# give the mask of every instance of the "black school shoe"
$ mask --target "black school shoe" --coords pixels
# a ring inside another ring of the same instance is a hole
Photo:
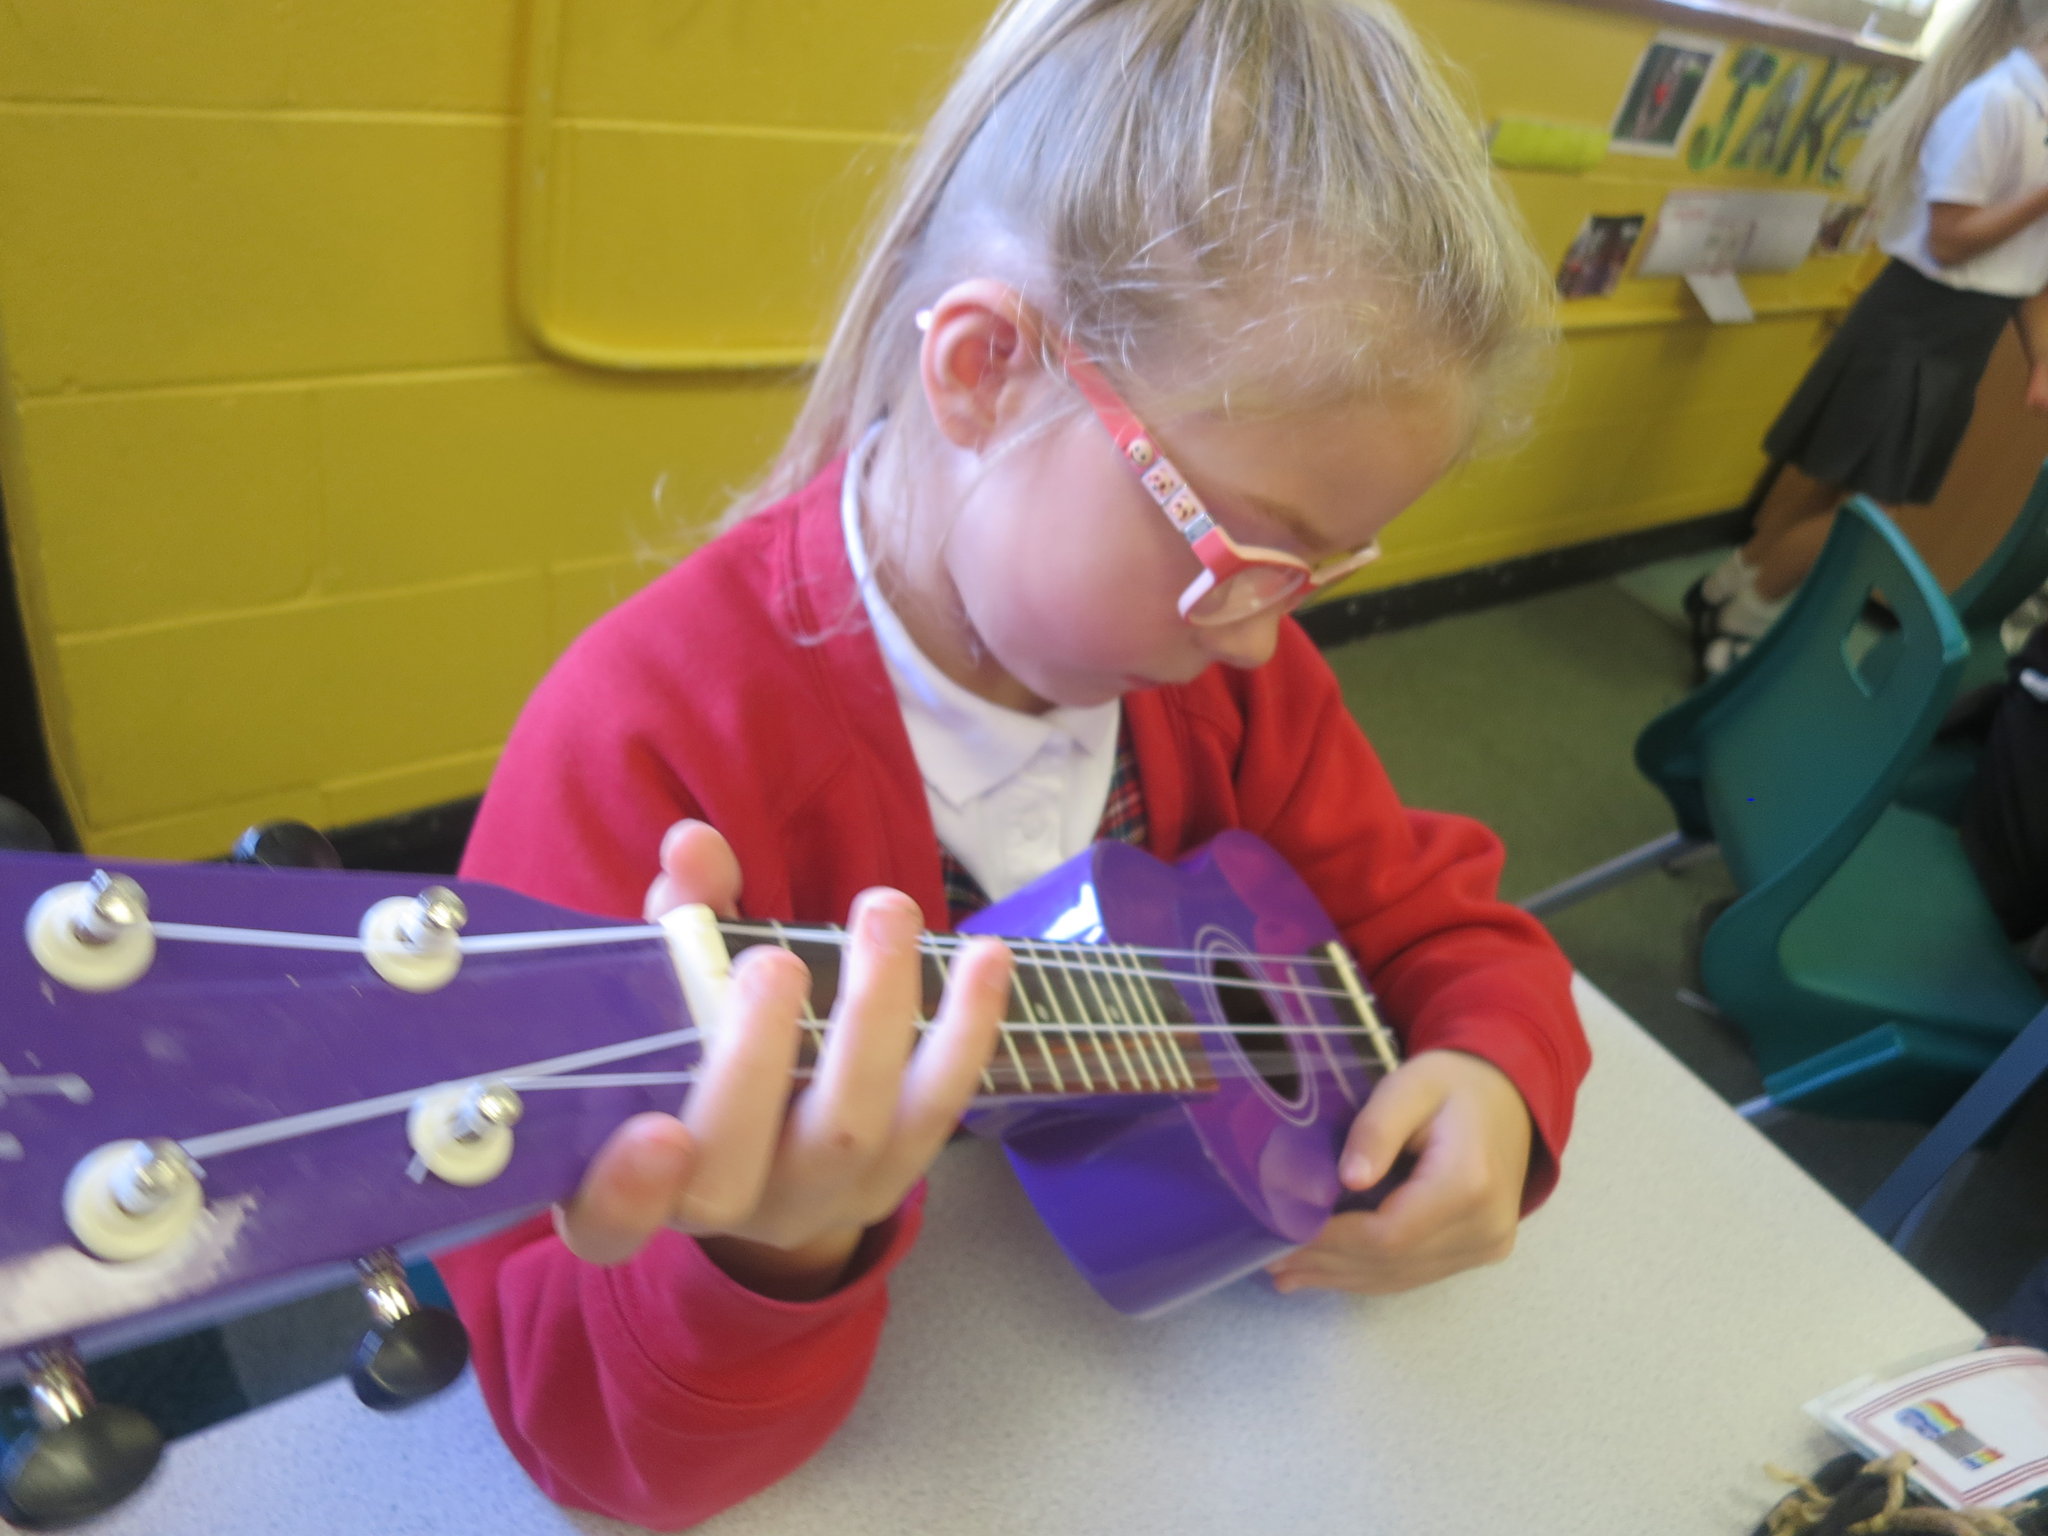
[[[1719,633],[1718,618],[1721,605],[1709,601],[1703,593],[1706,577],[1702,574],[1685,591],[1682,598],[1683,612],[1688,622],[1690,647],[1695,667],[1695,684],[1704,681],[1704,655],[1707,647]]]
[[[1727,604],[1716,604],[1705,597],[1703,589],[1705,577],[1700,577],[1683,594],[1682,604],[1689,626],[1689,642],[1693,665],[1692,686],[1699,687],[1739,662],[1754,645],[1759,637],[1736,633],[1723,627],[1719,619]]]
[[[1739,641],[1721,629],[1720,615],[1724,606],[1705,598],[1704,587],[1706,576],[1694,580],[1683,595],[1682,605],[1689,629],[1689,645],[1693,666],[1692,687],[1701,686],[1729,665],[1748,647],[1748,641]]]

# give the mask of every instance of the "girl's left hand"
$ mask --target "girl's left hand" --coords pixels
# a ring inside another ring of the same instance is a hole
[[[1513,1249],[1533,1133],[1526,1105],[1511,1081],[1488,1061],[1457,1051],[1425,1051],[1406,1062],[1379,1084],[1353,1123],[1339,1166],[1346,1188],[1363,1191],[1379,1181],[1403,1151],[1415,1155],[1412,1171],[1375,1210],[1339,1213],[1309,1244],[1268,1267],[1282,1293],[1310,1287],[1380,1295],[1410,1289],[1475,1266],[1503,1261]]]

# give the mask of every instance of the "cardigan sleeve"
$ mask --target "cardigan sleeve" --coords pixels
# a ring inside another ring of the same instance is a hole
[[[733,1283],[687,1236],[665,1231],[627,1263],[603,1268],[575,1258],[542,1217],[440,1259],[440,1268],[470,1333],[479,1384],[502,1438],[541,1490],[560,1502],[663,1531],[695,1524],[783,1477],[814,1453],[851,1409],[869,1371],[886,1312],[885,1277],[915,1237],[921,1196],[914,1196],[894,1218],[869,1233],[854,1278],[834,1294],[809,1304],[774,1301]],[[700,809],[654,734],[638,725],[651,711],[629,668],[609,664],[603,645],[578,645],[543,683],[522,715],[481,807],[462,872],[589,912],[637,920],[666,826]]]
[[[1237,678],[1245,720],[1234,773],[1241,824],[1273,843],[1310,885],[1344,935],[1410,1054],[1433,1049],[1462,1050],[1495,1064],[1513,1081],[1529,1109],[1535,1134],[1523,1209],[1533,1209],[1554,1187],[1577,1091],[1591,1059],[1570,993],[1571,966],[1539,922],[1496,897],[1504,850],[1492,832],[1469,818],[1404,808],[1372,747],[1345,705],[1336,678],[1303,632],[1290,622],[1273,663]]]

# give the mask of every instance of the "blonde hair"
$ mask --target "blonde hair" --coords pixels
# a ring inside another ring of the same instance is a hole
[[[734,511],[738,517],[798,490],[917,386],[918,312],[960,279],[996,276],[1020,290],[1052,329],[1142,398],[1264,412],[1350,398],[1462,367],[1482,390],[1482,411],[1548,336],[1550,282],[1493,178],[1480,134],[1395,11],[1371,0],[1005,0],[921,139],[870,242],[793,431],[767,478]]]
[[[1967,15],[1957,23],[1878,117],[1851,172],[1851,184],[1867,193],[1879,214],[1900,210],[1916,197],[1919,156],[1933,121],[1964,87],[1991,68],[2012,49],[2048,36],[2048,0],[1979,0]]]

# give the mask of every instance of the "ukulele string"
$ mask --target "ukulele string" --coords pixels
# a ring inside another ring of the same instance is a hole
[[[189,1156],[198,1160],[325,1131],[408,1110],[421,1096],[444,1082],[261,1122],[235,1130],[213,1133],[184,1140],[179,1145]],[[505,1076],[541,1078],[577,1071],[582,1067],[604,1065],[700,1041],[703,1033],[694,1026],[509,1068]]]
[[[582,1068],[614,1063],[703,1040],[703,1031],[691,1027],[616,1043],[475,1077],[478,1082],[502,1082],[516,1090],[684,1085],[697,1081],[697,1068],[670,1073],[614,1074],[583,1073]],[[195,1162],[408,1112],[423,1094],[446,1085],[446,1081],[181,1140],[180,1147]],[[1356,1029],[1313,1025],[1094,1023],[1045,1024],[1003,1021],[1000,1032],[1041,1037],[1061,1029],[1087,1037],[1105,1034],[1222,1033],[1234,1036],[1261,1034],[1358,1037]],[[1211,1073],[1219,1080],[1260,1076],[1256,1065],[1227,1055],[1210,1061]],[[920,1037],[932,1029],[931,1021],[917,1020]],[[811,1069],[800,1065],[792,1074],[806,1079]]]
[[[1120,965],[1086,958],[1087,948],[1018,939],[1038,946],[1030,962],[1034,970],[1200,983],[1220,988],[1251,989],[1291,996],[1350,1000],[1345,989],[1273,978],[1224,976],[1198,972]],[[365,949],[360,937],[251,929],[152,921],[150,928],[158,940],[333,953],[361,953]],[[521,953],[663,940],[663,930],[653,925],[463,936],[458,945],[465,955]],[[1233,963],[1275,967],[1318,966],[1313,956],[1215,952],[1118,944],[1111,947],[1116,954],[1204,962],[1225,958]],[[850,941],[844,929],[784,927],[780,935],[767,925],[721,923],[726,934],[775,942],[781,937],[843,948]],[[957,954],[967,941],[951,935],[927,935],[919,942],[922,955],[943,958]],[[1074,956],[1047,957],[1046,948],[1075,950]]]

